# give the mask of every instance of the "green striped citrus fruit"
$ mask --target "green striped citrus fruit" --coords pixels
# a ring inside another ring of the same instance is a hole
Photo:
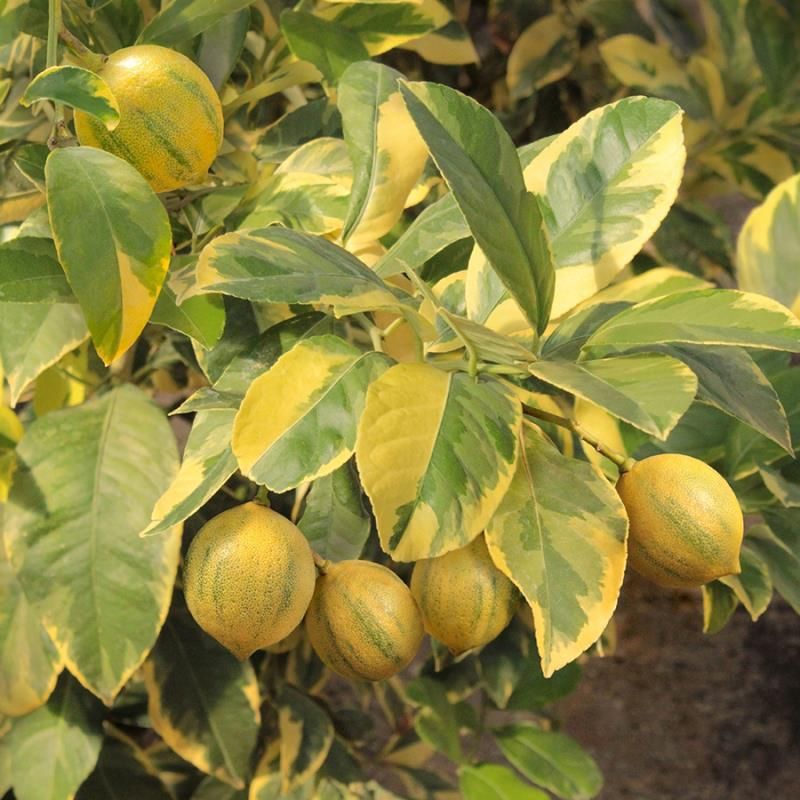
[[[488,643],[501,633],[510,622],[519,605],[521,595],[513,584],[494,564],[486,546],[484,535],[480,535],[468,545],[435,558],[417,561],[412,574],[411,591],[421,610],[426,631],[444,644],[456,655]]]
[[[205,524],[191,542],[184,565],[184,591],[189,609],[199,625],[240,659],[245,659],[256,650],[276,643],[288,636],[301,622],[312,597],[317,573],[309,544],[298,528],[276,512],[255,503],[248,503],[221,513]]]
[[[330,565],[319,578],[306,618],[306,629],[310,642],[320,658],[330,669],[348,678],[374,680],[382,680],[400,671],[412,661],[421,643],[424,633],[419,610],[407,586],[395,573],[383,566],[365,561],[351,560]]]
[[[743,533],[743,516],[736,496],[726,481],[712,468],[700,460],[680,454],[661,454],[638,461],[618,482],[617,490],[626,508],[630,522],[629,562],[634,569],[648,579],[664,587],[683,588],[697,587],[723,576],[740,572],[739,556]]]
[[[223,115],[218,95],[204,72],[187,57],[173,50],[155,45],[139,45],[118,50],[109,57],[100,73],[116,97],[120,110],[120,122],[113,131],[108,131],[103,123],[94,116],[79,111],[75,112],[75,126],[80,144],[101,148],[130,162],[150,183],[157,193],[172,190],[203,180],[219,149],[223,133]]]

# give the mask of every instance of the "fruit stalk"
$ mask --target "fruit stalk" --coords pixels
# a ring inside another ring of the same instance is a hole
[[[569,430],[615,464],[622,473],[629,471],[635,462],[635,460],[610,448],[588,432],[576,421],[523,404],[524,412],[528,415],[560,426]]]

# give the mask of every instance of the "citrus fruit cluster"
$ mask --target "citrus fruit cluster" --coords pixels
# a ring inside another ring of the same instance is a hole
[[[297,632],[305,618],[305,634],[322,661],[335,672],[352,679],[383,680],[403,669],[414,659],[426,630],[457,654],[484,645],[497,636],[510,621],[519,603],[519,594],[508,579],[493,565],[482,536],[467,547],[415,565],[410,589],[393,571],[379,564],[358,560],[324,564],[319,575],[311,548],[299,529],[275,511],[254,502],[221,513],[203,526],[190,545],[184,567],[184,589],[188,606],[198,624],[241,660],[262,648],[277,652],[290,648],[299,639]]]
[[[316,559],[304,535],[293,523],[267,507],[251,502],[221,513],[206,524],[191,542],[184,566],[184,589],[189,609],[200,626],[242,660],[260,648],[282,653],[297,644],[304,620],[306,636],[322,661],[332,670],[350,679],[383,680],[412,663],[426,631],[458,655],[487,644],[502,632],[514,616],[521,599],[517,588],[494,564],[482,534],[465,547],[415,563],[409,588],[390,568],[360,559],[331,563]],[[630,519],[629,559],[633,569],[662,586],[685,588],[699,586],[721,576],[738,572],[744,521],[735,495],[721,476],[703,462],[687,456],[668,454],[646,458],[625,471],[616,486]]]

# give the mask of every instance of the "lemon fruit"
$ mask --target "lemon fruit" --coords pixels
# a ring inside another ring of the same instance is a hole
[[[680,454],[661,454],[638,461],[618,482],[617,490],[627,510],[630,522],[629,562],[634,569],[648,579],[662,586],[676,588],[697,587],[717,578],[740,571],[739,557],[744,527],[742,513],[736,496],[726,481],[712,468],[700,460]]]
[[[101,148],[131,163],[149,182],[156,192],[164,192],[196,183],[204,178],[221,145],[224,121],[220,102],[215,89],[203,71],[187,57],[173,50],[155,45],[139,45],[118,50],[109,57],[100,73],[117,99],[120,111],[120,122],[113,131],[108,131],[103,123],[91,114],[75,111],[75,126],[80,144]]]
[[[277,643],[293,632],[301,622],[312,597],[317,573],[310,546],[300,530],[288,520],[270,509],[255,503],[247,503],[219,514],[204,525],[192,541],[187,554],[184,569],[184,591],[190,612],[201,627],[240,659],[245,659],[256,650]]]
[[[444,644],[456,655],[489,643],[506,628],[518,608],[521,597],[513,583],[494,565],[486,545],[484,535],[480,535],[467,546],[450,552],[438,557],[417,562],[412,573],[411,590],[421,610],[426,631]]]
[[[342,676],[354,679],[382,680],[400,671],[412,661],[420,646],[424,633],[420,612],[407,586],[395,573],[383,566],[365,561],[351,560],[330,565],[319,579],[306,618],[306,629],[310,642],[320,658],[328,667]]]

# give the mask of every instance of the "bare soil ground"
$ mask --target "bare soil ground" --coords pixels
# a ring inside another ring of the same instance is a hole
[[[632,575],[627,579],[616,618],[619,638],[616,654],[604,659],[593,658],[586,666],[582,686],[557,709],[566,729],[595,756],[606,778],[601,800],[800,800],[800,619],[786,604],[776,601],[755,625],[740,608],[726,629],[713,637],[703,636],[701,593],[682,593],[659,589]]]

